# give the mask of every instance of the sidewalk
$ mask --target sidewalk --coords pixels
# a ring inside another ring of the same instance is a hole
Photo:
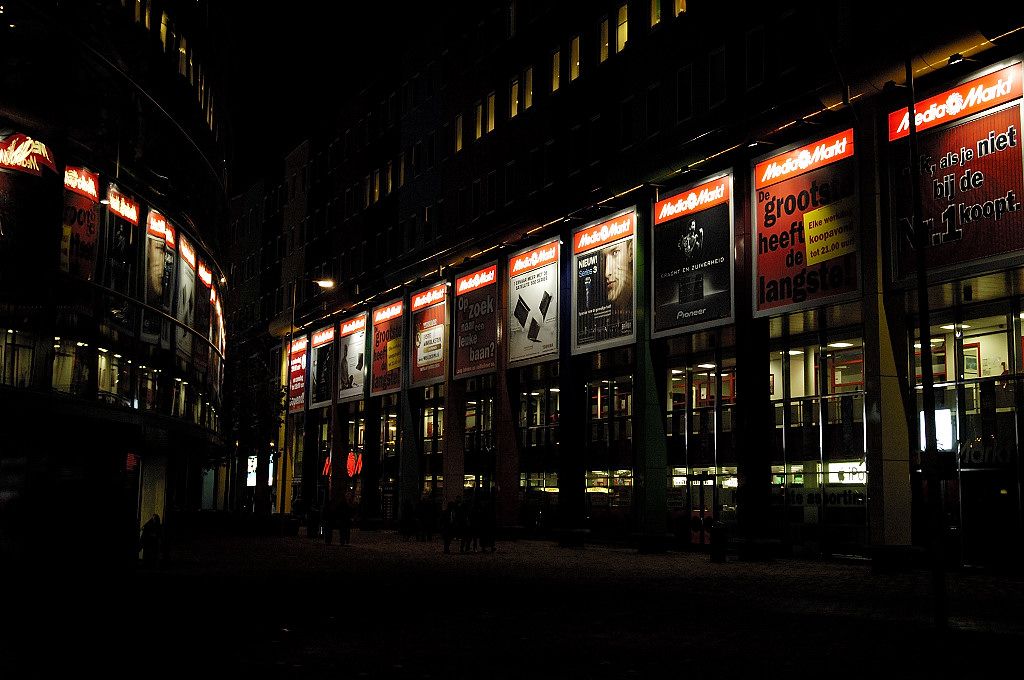
[[[443,554],[441,541],[405,540],[394,532],[354,532],[350,547],[303,537],[194,535],[170,546],[170,560],[157,570],[138,570],[112,595],[99,590],[79,593],[73,606],[38,611],[40,630],[28,637],[50,650],[43,659],[134,670],[140,658],[174,673],[243,672],[258,677],[317,678],[551,678],[782,677],[882,673],[913,677],[970,677],[1020,666],[1019,650],[1024,648],[1024,581],[972,573],[947,573],[949,626],[945,632],[934,628],[929,572],[874,575],[869,564],[794,560],[714,563],[700,553],[640,554],[631,549],[602,546],[563,548],[546,541],[498,541],[496,553]],[[52,654],[53,640],[60,640],[61,654]]]

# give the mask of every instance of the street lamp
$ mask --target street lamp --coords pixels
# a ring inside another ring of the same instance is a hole
[[[295,446],[289,446],[288,431],[290,405],[291,361],[292,345],[295,327],[296,302],[296,292],[300,277],[295,275],[292,282],[291,290],[290,321],[287,334],[286,353],[287,377],[285,401],[284,427],[283,436],[283,445],[282,450],[286,456],[290,452],[294,453]],[[335,285],[335,281],[330,278],[319,278],[310,280],[321,289],[326,290],[332,289]],[[284,481],[287,460],[282,460],[279,465],[282,482]],[[281,488],[282,497],[286,489],[283,482]],[[283,508],[283,499],[281,507]]]

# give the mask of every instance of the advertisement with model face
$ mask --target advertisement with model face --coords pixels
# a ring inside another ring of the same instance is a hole
[[[98,254],[100,216],[99,191],[99,176],[85,169],[68,166],[64,173],[64,206],[60,260],[61,270],[81,279],[91,281],[95,279]]]
[[[856,172],[853,128],[807,143],[800,143],[753,161],[753,175],[754,272],[753,299],[754,317],[760,317],[818,306],[856,297],[859,291],[859,222],[857,212]]]
[[[447,284],[443,282],[415,292],[410,297],[410,309],[412,316],[413,345],[411,349],[411,385],[423,385],[443,380],[446,372],[447,348]]]
[[[652,243],[652,337],[661,337],[710,327],[731,322],[733,318],[733,284],[734,264],[732,255],[733,233],[732,174],[726,174],[702,181],[672,193],[655,204]]]
[[[208,367],[211,347],[204,339],[211,340],[212,294],[212,273],[202,260],[198,260],[196,276],[197,280],[195,300],[195,311],[193,319],[193,326],[199,336],[194,340],[193,355],[193,362],[197,371],[205,372]]]
[[[321,329],[313,333],[311,343],[309,405],[311,409],[326,406],[331,403],[332,373],[333,367],[335,330],[334,325]]]
[[[366,368],[365,355],[367,313],[361,313],[356,316],[344,318],[340,323],[340,330],[338,372],[338,402],[344,402],[356,400],[364,398],[365,372]]]
[[[1018,61],[916,103],[915,112],[920,165],[916,190],[920,194],[923,223],[926,229],[925,261],[929,273],[949,278],[1018,262],[1024,246],[1024,167],[1020,135],[1024,66]],[[916,255],[911,218],[913,211],[908,147],[909,111],[904,107],[889,114],[890,179],[896,279],[909,282],[916,277]]]
[[[557,354],[559,335],[558,301],[560,240],[556,239],[513,254],[509,259],[509,276],[508,342],[509,364],[525,363]]]
[[[288,413],[302,412],[305,407],[306,375],[306,364],[308,344],[308,336],[303,336],[294,339],[288,352],[289,362]]]
[[[175,251],[174,229],[159,212],[151,209],[147,217],[147,226],[145,274],[145,303],[169,314],[173,290]],[[143,315],[142,328],[142,339],[153,344],[159,342],[165,346],[169,346],[169,336],[166,331],[167,325],[161,315],[146,311]]]
[[[492,371],[496,368],[498,306],[497,295],[497,264],[492,264],[482,269],[471,272],[456,279],[455,287],[456,301],[456,329],[455,376],[460,377]]]
[[[122,194],[114,184],[109,184],[107,191],[107,210],[103,282],[106,287],[127,296],[132,292],[131,287],[138,261],[137,252],[139,241],[139,203]],[[127,298],[110,297],[108,314],[111,322],[118,325],[123,331],[134,333],[135,323],[134,307],[130,305]]]
[[[177,353],[181,356],[186,358],[191,356],[193,344],[193,337],[190,329],[194,324],[195,302],[195,278],[196,256],[191,244],[184,236],[179,236],[179,243],[180,254],[179,263],[176,302],[176,318],[180,323],[175,326],[175,338]]]
[[[573,281],[572,352],[576,354],[632,343],[636,337],[635,308],[635,273],[634,256],[637,215],[635,205],[601,221],[596,221],[573,231]]]
[[[404,307],[402,299],[397,299],[373,309],[371,314],[372,324],[371,396],[383,395],[399,391],[402,386],[402,374]]]

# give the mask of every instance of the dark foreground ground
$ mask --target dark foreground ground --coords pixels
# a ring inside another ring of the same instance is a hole
[[[563,548],[541,541],[498,542],[497,553],[442,555],[441,542],[406,541],[392,532],[355,532],[351,546],[329,545],[303,537],[273,537],[197,535],[171,546],[169,560],[158,569],[115,574],[84,573],[68,567],[17,577],[5,576],[0,588],[3,640],[0,677],[96,677],[479,678],[749,678],[843,678],[884,672],[884,677],[1019,677],[1024,663],[1024,579],[962,572],[947,574],[949,630],[935,628],[929,572],[874,575],[869,564],[789,560],[711,563],[707,555],[691,553],[645,554],[612,547]]]

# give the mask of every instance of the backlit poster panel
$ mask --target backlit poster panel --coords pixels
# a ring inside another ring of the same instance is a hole
[[[61,270],[84,280],[91,281],[95,279],[98,254],[100,215],[99,192],[99,176],[84,169],[69,166],[64,171],[64,201],[62,235],[60,255]]]
[[[109,289],[127,296],[133,294],[132,283],[136,272],[138,259],[137,252],[140,240],[139,229],[139,203],[122,194],[114,184],[109,184],[107,191],[107,211],[105,238],[105,250],[102,283]],[[134,309],[129,303],[127,298],[109,296],[107,300],[109,304],[108,314],[110,321],[125,330],[135,328],[135,318]]]
[[[289,360],[288,413],[295,413],[302,412],[305,407],[306,379],[306,363],[308,351],[308,336],[303,336],[294,339],[288,352]]]
[[[997,264],[1017,263],[1024,248],[1024,212],[1021,208],[1024,194],[1024,167],[1020,134],[1023,67],[1019,62],[971,80],[918,103],[915,108],[920,163],[918,183],[927,242],[925,255],[928,272],[954,274],[993,268]],[[907,281],[916,275],[916,254],[911,221],[912,209],[908,150],[909,112],[905,107],[889,114],[889,127],[893,236],[895,243],[895,278]]]
[[[668,195],[654,205],[652,248],[652,337],[661,337],[687,331],[691,331],[731,322],[733,315],[733,283],[734,263],[732,255],[733,233],[732,174],[725,174],[687,187]]]
[[[561,244],[558,239],[521,251],[509,257],[509,298],[508,321],[509,364],[524,363],[558,353],[558,289],[559,271],[558,254]]]
[[[411,384],[421,385],[442,380],[445,376],[447,353],[447,284],[443,282],[415,292],[410,296],[410,309],[412,316],[413,345],[411,349]]]
[[[523,363],[558,354],[559,323],[558,310],[559,262],[560,240],[556,239],[512,255],[509,259],[509,304],[507,326],[508,347],[510,364]]]
[[[311,409],[326,406],[331,403],[332,378],[334,350],[335,329],[333,325],[315,332],[312,335],[311,343],[309,405]]]
[[[181,356],[186,358],[191,356],[193,344],[193,337],[189,329],[194,325],[195,301],[195,278],[196,256],[191,244],[184,236],[179,236],[179,259],[176,302],[176,318],[180,323],[175,326],[175,338],[177,353]]]
[[[631,207],[603,220],[591,223],[573,231],[573,280],[572,351],[576,354],[632,343],[636,335],[635,310],[635,274],[634,257],[637,222],[636,207]]]
[[[458,377],[493,371],[496,367],[498,304],[497,293],[497,265],[493,264],[457,278],[455,283],[456,307],[455,353],[454,374]]]
[[[809,143],[799,143],[755,161],[753,168],[754,279],[753,292],[754,316],[760,317],[817,306],[855,297],[859,290],[859,222],[857,214],[854,135],[852,128]]]
[[[161,214],[154,210],[150,210],[147,216],[147,226],[145,276],[145,303],[170,315],[173,293],[176,245],[174,228]],[[143,313],[142,329],[142,339],[152,343],[160,342],[164,347],[169,347],[169,336],[166,331],[167,325],[161,316],[152,312]]]
[[[365,375],[367,363],[365,359],[367,314],[363,313],[356,316],[342,319],[340,323],[338,374],[338,401],[343,402],[362,399],[364,395]]]
[[[205,372],[208,368],[211,346],[202,339],[211,340],[212,294],[212,273],[205,262],[198,259],[196,275],[195,313],[193,320],[193,325],[198,337],[194,340],[193,355],[193,362],[196,369],[201,372]]]
[[[372,334],[371,395],[375,396],[400,391],[402,384],[403,330],[403,301],[399,299],[372,309]]]

